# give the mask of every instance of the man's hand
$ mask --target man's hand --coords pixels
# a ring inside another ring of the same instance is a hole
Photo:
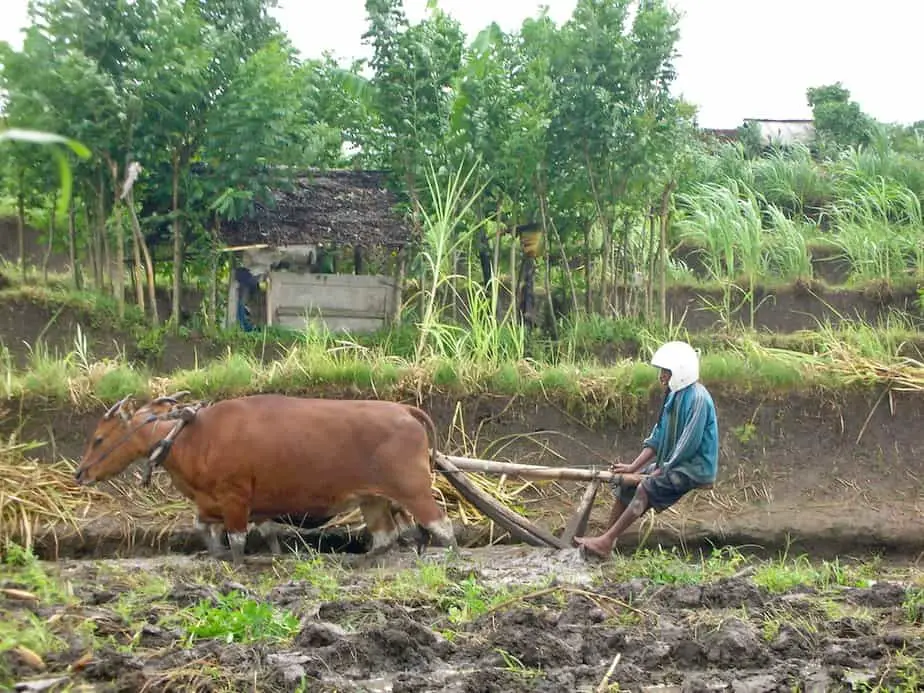
[[[619,463],[615,463],[611,465],[610,470],[614,473],[618,474],[633,473],[633,465],[629,464]]]

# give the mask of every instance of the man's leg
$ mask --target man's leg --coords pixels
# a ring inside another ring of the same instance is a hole
[[[610,482],[614,501],[610,514],[607,525],[612,526],[624,512],[634,497],[635,488],[621,486],[614,481]]]
[[[637,486],[632,500],[607,531],[597,537],[575,537],[575,542],[587,550],[601,557],[606,557],[611,554],[617,538],[642,515],[649,507],[649,501],[645,486],[650,480],[646,480]]]
[[[685,475],[674,471],[644,480],[637,488],[634,497],[625,510],[605,533],[597,537],[575,537],[575,543],[602,557],[606,557],[611,553],[617,538],[651,507],[658,513],[670,507],[691,490],[695,488],[695,484]]]

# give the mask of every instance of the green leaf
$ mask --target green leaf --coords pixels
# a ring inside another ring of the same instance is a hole
[[[90,150],[83,144],[75,140],[53,133],[34,130],[11,128],[0,133],[0,141],[7,140],[40,144],[44,145],[57,144],[62,144],[67,146],[78,156],[84,159],[89,158],[91,154]]]

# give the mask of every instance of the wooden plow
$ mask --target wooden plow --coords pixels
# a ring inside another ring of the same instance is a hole
[[[453,456],[437,453],[435,460],[437,468],[460,494],[478,510],[516,538],[530,545],[563,549],[571,546],[573,538],[584,532],[597,493],[601,485],[616,478],[621,485],[636,486],[643,477],[638,474],[617,474],[592,468],[570,468],[508,463]],[[577,508],[559,538],[510,509],[473,484],[465,475],[469,472],[476,472],[514,476],[531,479],[588,481],[587,488]]]

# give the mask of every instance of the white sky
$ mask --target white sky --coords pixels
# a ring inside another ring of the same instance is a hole
[[[701,127],[737,127],[745,117],[782,118],[810,118],[805,98],[806,88],[840,80],[867,113],[883,121],[908,123],[924,119],[924,92],[917,83],[919,27],[924,23],[924,3],[917,0],[879,0],[874,3],[833,0],[672,0],[673,6],[684,14],[680,27],[678,74],[675,91],[699,106]],[[282,0],[276,14],[297,48],[308,58],[329,49],[342,58],[369,56],[369,49],[360,39],[366,28],[364,0]],[[537,14],[540,3],[536,0],[441,0],[440,6],[459,20],[470,38],[494,20],[505,30],[516,29],[525,17]],[[0,0],[0,39],[20,45],[19,28],[25,24],[27,0]],[[545,0],[551,15],[559,24],[568,18],[577,0]],[[427,0],[405,0],[406,11],[413,22],[422,17]]]

